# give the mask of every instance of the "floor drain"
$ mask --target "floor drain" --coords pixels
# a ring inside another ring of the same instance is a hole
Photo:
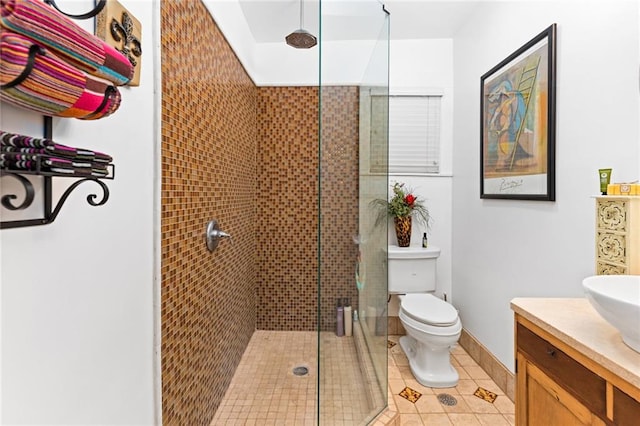
[[[307,367],[303,366],[298,366],[293,369],[293,374],[297,376],[302,376],[307,375],[309,371]]]
[[[443,393],[437,395],[437,398],[441,404],[448,406],[454,406],[458,403],[457,402],[456,398],[449,394]]]

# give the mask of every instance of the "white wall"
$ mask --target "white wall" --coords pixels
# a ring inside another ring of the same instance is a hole
[[[154,345],[154,270],[154,229],[159,226],[154,208],[156,189],[154,182],[156,140],[154,120],[157,104],[154,100],[154,58],[157,46],[155,8],[151,0],[119,0],[141,22],[143,51],[140,87],[122,88],[122,105],[115,115],[101,120],[54,119],[53,137],[56,142],[102,151],[113,155],[116,166],[116,180],[107,181],[111,197],[103,207],[91,207],[86,201],[86,195],[96,192],[97,185],[85,182],[73,192],[53,224],[0,231],[1,369],[0,424],[101,425],[148,425],[158,423],[155,419],[154,397],[159,389],[159,380],[154,386],[154,372],[158,365]],[[0,129],[42,136],[41,116],[3,104],[0,108]],[[93,1],[69,3],[68,9],[90,10]],[[2,195],[15,186],[10,177],[2,177]],[[93,19],[80,24],[92,32]],[[10,216],[2,209],[3,221]]]
[[[284,41],[256,43],[238,0],[202,0],[248,73],[257,86],[317,86],[319,82],[320,55],[322,58],[322,85],[356,85],[362,83],[369,61],[376,46],[376,40],[332,41],[331,29],[327,24],[323,27],[322,41],[311,49],[296,49],[286,45]],[[371,27],[384,29],[385,15],[380,8],[378,15],[371,19]],[[310,26],[317,25],[317,14],[316,21],[306,19]],[[328,4],[324,9],[323,14],[329,13],[330,9]],[[371,2],[378,10],[376,2]],[[319,30],[314,33],[319,38]]]
[[[639,152],[638,39],[638,5],[636,1],[600,1],[584,2],[559,1],[551,2],[486,2],[476,9],[475,14],[454,38],[455,111],[454,117],[453,244],[453,279],[454,303],[460,311],[463,325],[508,367],[513,368],[513,316],[508,303],[515,296],[544,297],[582,297],[581,280],[594,272],[594,236],[595,210],[593,198],[599,188],[597,173],[598,168],[611,167],[616,182],[640,178]],[[556,202],[485,200],[479,199],[479,136],[480,76],[554,22],[558,24],[556,143]]]
[[[444,93],[442,100],[441,167],[441,175],[414,174],[410,175],[394,174],[389,177],[390,184],[396,181],[405,183],[424,199],[432,217],[431,229],[429,233],[429,243],[442,249],[438,260],[437,295],[446,293],[450,299],[452,295],[452,256],[452,200],[453,104],[453,41],[449,39],[433,39],[431,40],[392,40],[390,47],[390,93],[408,93],[414,91],[422,92],[435,89]],[[411,245],[420,246],[424,230],[419,226],[413,226],[412,232]],[[397,304],[395,300],[389,309],[389,315],[397,315]],[[395,242],[395,233],[391,224],[389,241]],[[392,19],[392,32],[394,27]]]

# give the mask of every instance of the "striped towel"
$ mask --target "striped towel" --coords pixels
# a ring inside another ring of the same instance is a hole
[[[121,101],[120,92],[110,82],[88,74],[70,65],[39,44],[22,35],[2,29],[0,33],[0,85],[10,84],[23,73],[28,64],[30,55],[35,58],[33,68],[26,78],[17,85],[3,88],[0,92],[0,98],[10,103],[42,114],[63,117],[72,117],[89,120],[97,119],[108,116],[117,110]]]
[[[56,143],[50,139],[33,137],[11,133],[0,130],[0,146],[2,152],[12,152],[16,153],[29,154],[53,156],[73,160],[79,162],[91,162],[91,167],[103,168],[113,160],[112,157],[107,154],[82,148],[71,147]]]
[[[52,155],[74,160],[91,162],[93,165],[94,159],[93,152],[80,149],[74,148],[59,144],[55,144],[42,148],[17,147],[3,146],[1,148],[1,152],[11,152],[38,155]]]
[[[96,165],[92,163],[84,164],[78,167],[78,163],[71,160],[47,155],[27,154],[16,152],[0,152],[0,168],[11,170],[48,171],[69,175],[80,176],[89,176],[106,177],[108,173],[107,165]]]
[[[92,161],[63,158],[50,155],[47,153],[39,154],[30,153],[22,150],[22,148],[3,147],[0,153],[0,159],[4,160],[5,164],[9,164],[21,162],[25,162],[26,166],[25,168],[32,170],[35,165],[30,162],[34,162],[41,161],[42,166],[68,168],[80,168],[89,169],[95,166]],[[99,165],[102,167],[105,165]]]
[[[131,80],[134,74],[134,68],[126,57],[97,37],[84,30],[71,20],[41,0],[0,0],[0,24],[7,29],[28,37],[48,47],[68,62],[89,73],[108,80],[118,85],[126,84]]]
[[[73,170],[73,165],[71,160],[53,157],[42,157],[37,155],[12,152],[0,152],[0,167],[15,169],[36,170],[38,162],[39,160],[41,163],[41,167],[44,168],[56,167]]]

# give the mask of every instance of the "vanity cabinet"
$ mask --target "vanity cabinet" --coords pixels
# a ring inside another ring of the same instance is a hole
[[[596,198],[596,275],[635,274],[640,274],[640,196],[602,196]]]
[[[520,315],[516,314],[516,425],[523,426],[618,425],[623,426],[640,424],[640,389],[617,376],[610,371]]]

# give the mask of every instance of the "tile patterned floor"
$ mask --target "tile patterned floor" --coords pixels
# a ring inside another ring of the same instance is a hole
[[[317,332],[259,331],[254,333],[212,422],[211,426],[226,425],[292,425],[299,426],[316,424],[317,390]],[[338,337],[332,332],[321,332],[321,368],[323,372],[320,385],[321,424],[334,425],[347,425],[358,424],[355,420],[364,418],[371,409],[367,395],[362,391],[364,382],[358,363],[353,337]],[[309,374],[301,377],[293,374],[293,369],[301,364],[309,369]]]
[[[211,425],[316,425],[317,393],[316,389],[317,337],[316,332],[255,331],[226,394]],[[452,363],[460,375],[460,382],[455,388],[435,389],[422,386],[413,377],[406,357],[397,343],[400,336],[389,336],[388,354],[389,398],[395,403],[401,425],[429,426],[448,425],[459,426],[468,425],[515,426],[515,408],[513,403],[468,354],[458,345],[452,351]],[[359,421],[369,410],[369,403],[362,389],[362,378],[357,363],[353,341],[349,338],[338,338],[332,333],[322,333],[322,367],[328,372],[321,384],[321,424],[335,426],[360,425]],[[301,377],[292,374],[293,367],[303,365],[309,368],[309,375]],[[446,394],[456,399],[456,405],[446,405],[447,398],[437,398],[441,394]]]
[[[460,375],[460,382],[455,388],[438,389],[424,387],[416,381],[411,372],[408,361],[400,346],[389,344],[389,387],[397,410],[400,414],[400,424],[416,426],[426,425],[430,426],[449,425],[457,426],[476,425],[504,426],[515,425],[515,408],[513,403],[474,360],[458,345],[452,351],[452,363]],[[456,399],[457,404],[452,406],[441,403],[438,397],[441,394],[448,394]],[[397,343],[400,336],[389,336],[390,343]],[[401,395],[411,395],[412,402]],[[420,395],[416,401],[416,393]]]

